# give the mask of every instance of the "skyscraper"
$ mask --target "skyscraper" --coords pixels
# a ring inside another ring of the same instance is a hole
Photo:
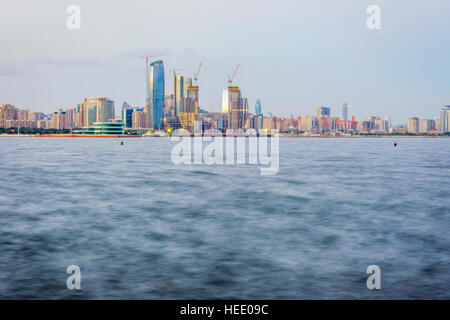
[[[133,110],[130,105],[126,102],[124,101],[122,108],[122,121],[124,122],[124,126],[128,128],[131,128],[132,126],[132,116]]]
[[[261,104],[260,99],[257,99],[255,106],[255,114],[257,115],[262,114]]]
[[[408,119],[407,130],[408,133],[417,134],[420,132],[420,119],[416,117],[412,117]]]
[[[228,102],[229,95],[228,90],[224,89],[223,91],[222,100],[222,113],[228,113],[229,111],[229,100]]]
[[[194,130],[194,125],[197,119],[197,116],[199,112],[199,86],[194,86],[190,85],[187,89],[186,97],[184,103],[184,112],[179,112],[178,116],[181,123],[183,127],[191,131]]]
[[[321,116],[330,116],[330,108],[328,107],[321,106],[316,109],[316,112],[318,117]]]
[[[153,62],[150,64],[149,85],[148,118],[148,123],[150,128],[157,130],[163,130],[163,112],[165,96],[165,89],[164,66],[163,61],[159,60]]]
[[[346,121],[348,120],[348,105],[347,103],[343,103],[342,110],[342,119]]]
[[[228,89],[228,100],[229,104],[228,113],[228,129],[243,129],[248,113],[248,103],[246,98],[242,98],[240,90],[238,86],[229,86]]]
[[[79,113],[82,115],[83,125],[87,126],[91,125],[96,122],[107,122],[111,119],[115,119],[115,110],[114,101],[106,98],[85,98],[84,102],[80,105],[83,110]]]
[[[187,91],[190,85],[191,87],[192,85],[192,79],[188,77],[180,76],[176,76],[175,85],[176,85],[175,92],[175,111],[177,116],[180,112],[185,112],[185,99],[187,96]]]
[[[440,126],[440,131],[443,132],[450,132],[450,106],[448,105],[442,107],[440,115],[440,122],[439,120]]]

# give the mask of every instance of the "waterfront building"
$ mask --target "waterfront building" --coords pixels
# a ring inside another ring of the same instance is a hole
[[[81,117],[84,126],[88,126],[96,122],[106,122],[110,120],[115,118],[115,112],[114,101],[106,98],[85,98],[84,102],[81,104],[81,111],[78,104],[76,109],[79,114],[75,117],[79,119]]]
[[[228,102],[229,94],[227,89],[223,90],[222,99],[222,113],[224,113],[228,114],[229,110],[228,111],[229,105],[229,100]]]
[[[111,120],[107,122],[97,122],[93,123],[89,126],[84,127],[80,129],[74,130],[73,131],[74,134],[98,135],[122,135],[124,132],[124,122],[115,120]]]
[[[147,114],[141,109],[134,109],[132,115],[132,128],[146,128],[146,120]]]
[[[440,131],[445,133],[450,132],[450,106],[448,105],[442,107],[440,115]]]
[[[66,112],[61,109],[58,110],[53,112],[52,114],[51,127],[55,129],[65,129],[67,128],[65,120],[66,120]]]
[[[134,110],[130,108],[127,108],[122,110],[122,121],[124,122],[124,126],[128,128],[131,128],[133,123],[132,119]]]
[[[175,112],[177,116],[182,112],[186,112],[185,105],[185,99],[187,96],[187,91],[190,86],[192,86],[192,80],[191,78],[178,75],[175,79],[175,86],[176,84],[175,93]]]
[[[316,109],[316,113],[317,117],[324,116],[330,116],[330,108],[328,107],[321,106]]]
[[[179,112],[178,116],[183,127],[184,128],[190,131],[194,130],[194,124],[198,117],[199,111],[199,86],[189,86],[187,90],[186,99],[185,97],[184,106],[185,110],[183,112]]]
[[[420,131],[420,122],[419,118],[416,117],[412,117],[408,119],[407,132],[413,134],[418,134]]]
[[[392,134],[406,134],[407,132],[407,128],[401,127],[392,127],[389,129],[389,133]]]
[[[263,129],[271,130],[276,128],[276,119],[273,117],[264,117],[263,122]]]
[[[45,120],[47,119],[47,116],[41,112],[33,112],[28,110],[20,109],[10,104],[2,104],[0,107],[0,128],[37,128],[38,121]]]
[[[421,120],[420,121],[420,133],[431,133],[429,132],[435,129],[435,121],[431,119],[423,119]]]
[[[248,101],[246,98],[242,98],[241,92],[238,86],[229,86],[228,89],[228,105],[229,103],[228,111],[229,109],[228,116],[228,129],[234,129],[234,130],[243,128],[248,114]]]
[[[149,84],[149,90],[148,88],[149,95],[147,121],[150,128],[157,130],[162,130],[163,128],[165,93],[164,63],[160,60],[152,62],[150,65]]]
[[[260,99],[257,99],[255,106],[255,114],[258,115],[262,114],[262,111]]]
[[[342,110],[342,119],[345,121],[349,120],[348,119],[348,105],[347,103],[343,103]]]
[[[173,94],[169,93],[170,94],[165,94],[164,109],[164,114],[172,117],[175,115],[174,102],[173,98]]]

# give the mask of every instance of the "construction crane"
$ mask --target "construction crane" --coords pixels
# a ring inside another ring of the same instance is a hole
[[[201,62],[196,73],[194,73],[194,85],[197,86],[198,77],[203,63],[203,61],[201,61]]]
[[[239,63],[236,67],[234,72],[231,78],[229,76],[228,79],[229,87],[233,86],[232,85],[232,81],[233,81],[238,70],[240,66]]]

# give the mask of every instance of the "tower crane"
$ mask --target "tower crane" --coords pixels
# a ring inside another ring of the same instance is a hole
[[[202,60],[201,62],[196,73],[194,73],[194,85],[197,86],[198,78],[203,62]]]
[[[228,81],[230,88],[232,85],[232,81],[233,81],[238,70],[240,66],[239,64],[238,64],[235,69],[233,74],[231,78],[229,77],[228,76]]]

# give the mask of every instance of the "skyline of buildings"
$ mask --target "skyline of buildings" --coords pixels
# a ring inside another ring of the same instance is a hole
[[[195,76],[195,86],[190,77],[176,74],[177,69],[173,69],[174,93],[166,93],[164,61],[160,60],[150,62],[146,56],[146,94],[144,107],[137,106],[133,107],[124,101],[118,118],[116,118],[114,101],[105,97],[85,98],[83,102],[77,104],[75,108],[59,109],[48,115],[42,113],[19,109],[9,104],[0,105],[0,128],[21,127],[43,129],[78,129],[91,126],[95,123],[106,123],[113,120],[122,120],[125,128],[143,129],[155,131],[183,128],[191,132],[210,129],[242,131],[251,129],[258,130],[269,130],[276,129],[282,131],[294,130],[302,132],[323,132],[338,131],[342,132],[355,131],[359,133],[376,133],[411,134],[449,132],[450,106],[441,107],[440,117],[436,119],[420,119],[416,117],[410,117],[405,124],[392,125],[389,114],[382,118],[373,116],[357,121],[353,115],[350,121],[348,103],[342,103],[341,118],[332,115],[330,106],[320,106],[316,108],[316,114],[295,117],[291,114],[291,119],[274,116],[269,112],[264,115],[261,100],[257,97],[255,105],[255,114],[250,113],[248,99],[244,97],[239,86],[233,85],[230,79],[228,87],[222,91],[222,99],[221,112],[210,112],[200,108],[200,87],[197,83],[198,72]]]

